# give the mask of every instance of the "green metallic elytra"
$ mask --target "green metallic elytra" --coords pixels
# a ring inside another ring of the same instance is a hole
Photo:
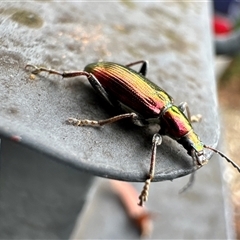
[[[143,202],[147,201],[150,183],[153,179],[155,170],[157,146],[161,145],[162,139],[161,135],[167,135],[174,139],[184,147],[192,158],[197,167],[201,166],[208,161],[205,153],[204,148],[211,150],[218,154],[229,162],[240,172],[240,167],[234,162],[221,152],[213,148],[202,143],[200,139],[193,129],[191,122],[190,112],[186,103],[182,103],[178,106],[174,105],[172,97],[168,93],[145,77],[147,70],[147,62],[143,60],[131,63],[125,66],[120,64],[109,62],[100,62],[89,64],[85,67],[83,71],[61,72],[28,64],[25,68],[32,67],[33,69],[32,73],[37,74],[43,71],[53,74],[57,74],[65,78],[80,76],[86,76],[93,87],[103,98],[120,111],[127,111],[127,113],[120,114],[104,120],[94,120],[70,118],[66,121],[70,124],[77,126],[92,126],[97,127],[118,121],[122,119],[129,118],[137,125],[142,126],[148,125],[154,122],[160,124],[160,131],[154,134],[152,140],[152,146],[150,167],[144,187],[139,197],[139,205],[143,206]],[[135,71],[131,67],[138,64],[142,64],[139,72]],[[184,113],[185,109],[187,112],[187,117]]]
[[[158,116],[165,107],[172,104],[172,98],[162,89],[142,75],[141,75],[132,69],[126,67],[115,63],[107,62],[101,62],[97,63],[93,63],[88,65],[83,70],[94,75],[98,80],[107,93],[136,112],[140,114],[145,118],[154,118]]]

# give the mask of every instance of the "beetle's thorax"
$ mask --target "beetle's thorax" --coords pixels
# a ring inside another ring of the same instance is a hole
[[[194,131],[190,122],[183,112],[177,106],[173,105],[168,105],[162,112],[160,116],[161,129],[162,133],[163,133],[178,141],[187,151],[190,156],[195,160],[196,160],[199,165],[204,165],[207,161],[207,160],[205,156],[204,148],[203,144],[198,136]]]
[[[185,115],[177,106],[170,104],[164,108],[159,117],[160,118],[161,128],[163,132],[164,133],[177,140],[181,138],[187,134],[192,130],[192,128],[191,124]]]

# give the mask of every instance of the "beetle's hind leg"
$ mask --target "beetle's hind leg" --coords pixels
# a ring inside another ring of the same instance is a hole
[[[144,60],[138,60],[140,61],[133,62],[126,65],[128,67],[130,67],[138,64],[142,64],[141,69],[140,67],[139,73],[143,75],[144,76],[146,76],[148,68],[148,61]]]
[[[202,119],[202,115],[198,114],[197,115],[193,115],[191,116],[189,107],[187,103],[188,102],[184,102],[180,103],[178,107],[182,112],[186,111],[187,115],[187,119],[188,117],[189,121],[194,122],[198,122]]]
[[[197,168],[198,164],[195,154],[195,150],[193,150],[191,151],[191,155],[193,162],[192,161],[193,166],[192,164],[193,169],[190,176],[188,183],[179,191],[179,195],[180,194],[184,192],[193,185],[195,179],[195,175]]]
[[[68,78],[80,76],[86,76],[88,79],[93,75],[85,71],[72,71],[67,72],[63,71],[64,72],[53,70],[55,69],[50,69],[43,67],[39,67],[31,64],[27,64],[25,67],[25,69],[31,68],[34,70],[30,71],[34,74],[38,74],[42,72],[46,72],[50,74],[53,74],[61,76],[64,78]]]
[[[138,205],[143,206],[143,203],[147,201],[149,192],[149,187],[151,182],[154,177],[155,172],[156,156],[157,146],[161,145],[162,141],[162,138],[160,134],[157,133],[153,135],[152,142],[152,149],[151,158],[150,167],[147,180],[146,180],[142,191],[139,197],[139,201]]]

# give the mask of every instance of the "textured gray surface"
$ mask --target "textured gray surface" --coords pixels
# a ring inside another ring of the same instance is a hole
[[[101,176],[132,181],[141,181],[145,179],[149,166],[152,131],[147,128],[143,129],[134,126],[128,121],[98,129],[86,127],[80,128],[69,126],[64,123],[68,117],[74,117],[98,119],[106,118],[113,115],[112,109],[99,99],[84,78],[80,79],[61,80],[59,77],[46,75],[33,78],[24,69],[25,64],[29,63],[41,65],[61,70],[81,70],[88,63],[100,60],[115,61],[123,64],[142,59],[147,59],[150,63],[148,77],[167,91],[173,96],[177,104],[183,101],[187,101],[193,114],[203,114],[203,120],[198,124],[194,125],[197,132],[205,143],[211,145],[216,145],[219,137],[219,129],[217,113],[216,93],[212,63],[212,52],[207,3],[187,2],[158,3],[114,2],[110,3],[72,2],[24,2],[1,2],[0,21],[1,40],[0,61],[0,134],[9,137],[15,136],[22,143],[46,153],[59,160],[83,170]],[[170,179],[189,173],[192,167],[192,161],[183,148],[169,138],[164,138],[163,143],[158,149],[155,181]]]
[[[7,140],[3,140],[1,145],[0,160],[0,217],[0,239],[68,239],[74,226],[76,219],[84,204],[93,179],[91,175],[84,173],[72,168],[51,160],[42,154],[38,154],[34,151]]]

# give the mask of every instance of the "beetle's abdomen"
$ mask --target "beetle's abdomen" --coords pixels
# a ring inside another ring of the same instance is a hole
[[[121,65],[113,63],[107,62],[100,62],[87,65],[84,70],[88,72],[93,74],[98,80],[106,91],[106,92],[119,101],[133,110],[137,112],[146,118],[153,118],[158,116],[163,108],[171,103],[172,103],[172,98],[163,90],[143,76],[137,72],[131,69]]]

